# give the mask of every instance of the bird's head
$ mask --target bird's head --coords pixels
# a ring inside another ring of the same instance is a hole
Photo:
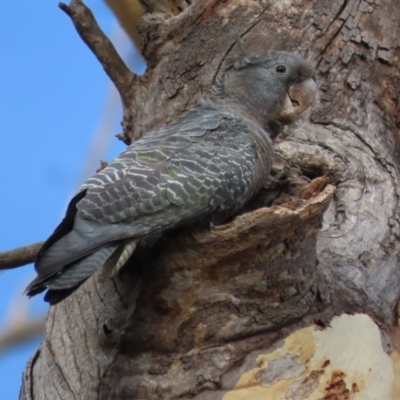
[[[315,80],[315,70],[309,62],[297,55],[282,51],[273,51],[266,54],[242,57],[234,62],[224,74],[219,78],[210,91],[209,99],[227,109],[232,109],[253,120],[272,133],[279,131],[282,125],[294,122],[299,116],[304,111],[310,106],[315,98],[317,91]]]

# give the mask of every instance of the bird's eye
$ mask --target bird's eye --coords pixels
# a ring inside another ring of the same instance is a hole
[[[276,71],[279,73],[285,73],[286,71],[286,67],[283,65],[279,65],[276,67]]]

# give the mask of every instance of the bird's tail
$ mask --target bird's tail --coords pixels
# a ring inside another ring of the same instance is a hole
[[[100,268],[104,267],[103,277],[107,277],[112,276],[117,273],[130,257],[137,245],[137,241],[133,240],[126,240],[128,241],[110,244],[103,247],[91,254],[67,265],[55,274],[47,277],[39,276],[30,283],[26,290],[27,295],[31,297],[47,289],[48,289],[44,299],[52,305],[56,304],[67,297]]]
[[[51,304],[55,304],[52,298],[57,299],[57,303],[66,297],[75,290],[87,279],[102,266],[117,248],[119,244],[110,244],[79,260],[67,265],[60,271],[54,275],[49,277],[45,277],[39,276],[30,283],[26,290],[27,295],[31,297],[47,289],[49,289],[46,295],[45,300]],[[63,292],[66,295],[62,296]]]

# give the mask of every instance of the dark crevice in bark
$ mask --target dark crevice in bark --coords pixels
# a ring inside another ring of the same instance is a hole
[[[349,12],[346,17],[347,18],[343,18],[343,21],[336,31],[331,37],[327,43],[321,51],[319,55],[319,60],[317,63],[317,69],[318,69],[323,59],[323,57],[326,53],[328,49],[339,35],[346,24],[350,16]],[[343,5],[339,11],[336,15],[329,27],[332,26],[333,23],[338,20],[340,16],[348,5],[350,6],[355,3],[354,2],[353,0],[345,0]],[[362,0],[360,0],[361,3]]]
[[[219,64],[218,65],[214,74],[213,82],[215,81],[216,77],[220,74],[222,66],[228,58],[229,54],[237,43],[235,41],[228,47]],[[239,34],[240,39],[245,37],[244,36],[248,33],[250,32],[262,21],[261,17],[262,19],[263,14],[267,11],[269,7],[266,7],[259,15],[256,22],[255,22],[251,25],[243,32]],[[234,32],[233,30],[232,33]]]

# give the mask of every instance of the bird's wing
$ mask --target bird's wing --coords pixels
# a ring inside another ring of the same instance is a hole
[[[65,219],[55,231],[56,238],[50,237],[39,255],[36,265],[38,275],[44,277],[53,276],[65,266],[89,255],[105,245],[129,238],[137,238],[174,227],[180,223],[195,220],[219,210],[238,209],[253,193],[252,183],[257,169],[256,151],[249,126],[235,115],[195,108],[178,121],[159,131],[134,143],[107,167],[88,181],[83,188],[84,194],[76,197]]]
[[[120,223],[133,225],[135,231],[131,236],[140,236],[171,227],[179,223],[198,218],[219,209],[235,208],[235,205],[242,206],[243,198],[253,193],[248,193],[255,175],[256,153],[249,126],[236,116],[214,112],[207,114],[190,114],[156,134],[137,142],[106,168],[88,182],[86,195],[77,205],[80,217],[93,221],[99,221],[110,224]]]

